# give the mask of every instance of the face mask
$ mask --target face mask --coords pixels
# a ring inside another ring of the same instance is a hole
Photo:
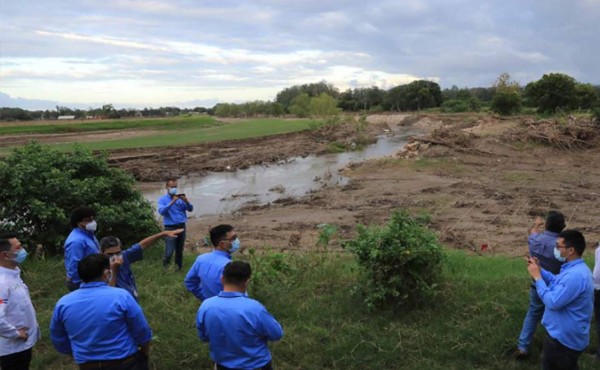
[[[18,264],[22,264],[25,260],[28,254],[26,250],[24,249],[20,249],[16,254],[16,256],[10,260],[17,262]]]
[[[97,224],[95,220],[92,221],[86,224],[85,229],[88,231],[95,232],[97,228]]]
[[[559,249],[555,247],[554,250],[554,257],[560,262],[564,262],[566,261],[566,257],[562,257]]]
[[[238,250],[239,250],[240,246],[240,242],[239,238],[236,238],[231,244],[231,248],[229,252],[232,254]]]
[[[168,194],[171,195],[176,195],[178,190],[177,187],[173,187],[168,189]]]

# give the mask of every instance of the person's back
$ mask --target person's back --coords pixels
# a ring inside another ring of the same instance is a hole
[[[222,285],[220,279],[224,268],[231,260],[231,256],[227,251],[216,250],[198,256],[196,260],[184,279],[184,283],[187,289],[195,295],[198,299],[203,300],[217,295],[222,289]]]
[[[79,365],[84,364],[89,367],[100,368],[104,362],[111,361],[113,365],[128,363],[136,369],[147,369],[146,359],[152,334],[141,308],[128,291],[107,286],[112,274],[109,268],[108,257],[100,254],[94,254],[84,258],[78,265],[79,274],[84,282],[79,289],[62,297],[55,306],[50,326],[51,339],[54,346],[60,353],[71,355]]]
[[[245,293],[251,273],[250,265],[240,261],[235,261],[230,263],[225,267],[222,278],[224,289],[219,295],[205,300],[201,305],[198,311],[196,322],[199,339],[210,342],[210,350],[211,358],[216,362],[218,370],[237,369],[254,369],[268,370],[272,369],[271,361],[272,357],[268,347],[268,341],[277,341],[284,335],[281,326],[262,304],[255,300],[247,297]]]

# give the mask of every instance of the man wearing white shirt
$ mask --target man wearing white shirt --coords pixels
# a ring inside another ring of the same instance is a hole
[[[40,337],[40,332],[35,311],[30,299],[28,288],[21,279],[19,265],[27,258],[27,253],[17,238],[15,234],[1,234],[0,239],[0,369],[5,370],[28,370],[31,359],[31,349]]]

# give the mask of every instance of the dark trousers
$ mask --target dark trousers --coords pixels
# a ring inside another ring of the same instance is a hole
[[[565,346],[555,339],[548,336],[545,340],[543,345],[542,366],[542,370],[578,370],[578,359],[582,351],[576,351]]]
[[[273,370],[272,364],[271,360],[270,362],[258,369],[254,369],[257,370]],[[217,364],[216,365],[216,369],[219,370],[238,370],[230,368]]]
[[[163,265],[166,266],[170,263],[171,257],[175,251],[175,262],[180,270],[182,269],[182,260],[183,252],[186,236],[185,224],[179,224],[177,225],[165,225],[164,228],[166,230],[174,230],[184,228],[184,231],[175,237],[165,237],[165,255],[163,261]]]
[[[0,356],[0,369],[5,370],[28,370],[31,361],[32,355],[32,348],[19,352],[3,356]]]
[[[595,293],[594,308],[596,324],[597,336],[598,345],[596,354],[597,358],[600,358],[600,290],[595,290]]]
[[[100,362],[93,364],[79,364],[80,369],[85,370],[91,369],[106,370],[149,370],[148,364],[148,360],[146,356],[140,352],[136,353],[133,359],[120,364],[111,364],[105,365]]]

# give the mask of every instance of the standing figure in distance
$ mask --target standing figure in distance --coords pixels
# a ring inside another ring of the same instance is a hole
[[[97,225],[95,220],[96,212],[92,208],[86,207],[80,207],[73,211],[70,219],[72,230],[65,242],[64,251],[64,256],[66,272],[66,285],[69,291],[73,291],[79,288],[81,281],[78,274],[78,262],[88,255],[100,252],[100,248],[99,243],[95,236]]]
[[[175,237],[165,237],[165,254],[163,262],[164,267],[168,266],[175,251],[175,261],[180,271],[182,268],[182,260],[183,252],[186,236],[186,232],[187,212],[193,212],[193,206],[188,200],[186,195],[178,192],[177,183],[177,179],[171,178],[166,181],[166,187],[167,193],[158,199],[158,212],[163,218],[164,230],[171,230],[181,229],[185,230]]]

